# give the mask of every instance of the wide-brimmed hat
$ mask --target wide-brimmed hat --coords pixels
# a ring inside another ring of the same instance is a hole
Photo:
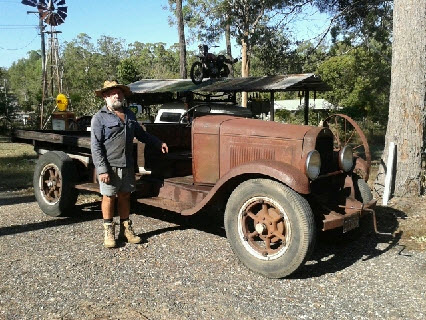
[[[130,96],[132,92],[128,86],[120,84],[115,80],[106,80],[104,83],[103,88],[100,89],[95,91],[96,96],[101,97],[103,97],[103,94],[104,92],[114,88],[120,88],[123,92],[124,96]]]

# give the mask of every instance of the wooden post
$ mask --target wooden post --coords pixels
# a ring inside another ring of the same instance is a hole
[[[309,106],[309,90],[305,90],[304,101],[304,124],[307,125],[308,125]]]
[[[270,121],[274,121],[274,91],[271,91],[270,94]]]

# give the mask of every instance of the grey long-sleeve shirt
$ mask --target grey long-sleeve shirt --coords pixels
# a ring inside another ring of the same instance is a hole
[[[130,168],[134,167],[133,152],[133,139],[136,137],[139,141],[151,146],[161,151],[162,142],[156,137],[151,135],[144,130],[137,121],[133,112],[127,108],[123,108],[125,115],[125,122],[123,123],[117,115],[104,106],[93,117],[91,123],[91,149],[93,162],[98,174],[106,173],[110,171],[111,167]]]

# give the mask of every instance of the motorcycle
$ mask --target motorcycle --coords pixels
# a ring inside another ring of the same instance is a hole
[[[208,52],[208,45],[199,45],[200,54],[196,57],[198,57],[200,61],[197,61],[192,64],[190,72],[190,76],[194,84],[200,84],[204,78],[213,78],[228,77],[230,73],[230,70],[227,64],[235,64],[238,60],[237,58],[232,60],[228,59],[223,55],[215,55]]]

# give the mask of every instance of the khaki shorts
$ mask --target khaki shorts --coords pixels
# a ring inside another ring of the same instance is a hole
[[[101,194],[107,196],[113,196],[120,192],[133,192],[135,189],[135,174],[133,168],[112,168],[112,172],[109,172],[110,178],[110,183],[108,184],[99,181],[100,191]]]

